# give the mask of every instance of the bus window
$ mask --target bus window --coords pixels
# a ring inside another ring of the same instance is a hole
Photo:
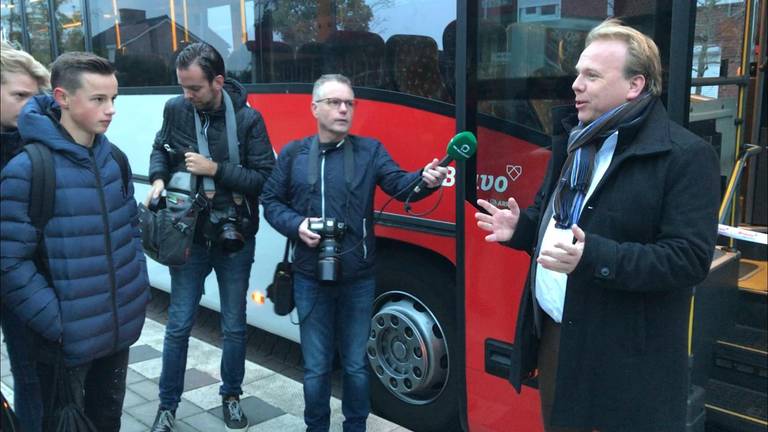
[[[737,108],[738,104],[739,86],[724,82],[720,85],[696,85],[707,79],[732,78],[745,74],[742,64],[743,41],[746,7],[744,1],[697,3],[693,46],[691,75],[693,86],[690,90],[689,129],[711,143],[720,156],[722,184],[726,184],[736,159],[737,148],[738,124],[735,120],[739,117]]]
[[[49,11],[47,3],[36,0],[24,0],[27,19],[28,33],[30,40],[30,54],[44,65],[49,65],[52,61],[51,35],[49,23]]]
[[[203,41],[215,47],[224,58],[230,74],[240,78],[239,74],[250,65],[250,54],[241,55],[246,51],[245,42],[254,31],[253,17],[254,1],[221,0],[202,2],[192,2],[188,0],[157,1],[153,0],[95,0],[90,3],[92,42],[94,52],[113,61],[118,69],[118,76],[121,86],[140,86],[171,85],[175,83],[174,62],[176,53],[188,44]]]
[[[54,5],[55,9],[56,27],[56,39],[59,53],[74,51],[84,51],[84,27],[80,0],[55,0]]]
[[[3,40],[11,41],[21,46],[23,42],[22,39],[22,27],[19,0],[0,0],[0,34]]]
[[[266,82],[300,82],[311,83],[324,73],[339,73],[349,76],[356,86],[385,89],[441,101],[453,102],[452,77],[453,70],[443,66],[454,61],[452,54],[454,47],[445,45],[444,32],[455,19],[455,8],[442,6],[439,1],[409,1],[394,2],[366,1],[273,2],[263,12],[257,13],[264,31],[247,44],[254,54],[254,65]]]

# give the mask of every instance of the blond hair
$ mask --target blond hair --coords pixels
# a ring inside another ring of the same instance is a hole
[[[0,83],[6,83],[8,74],[21,73],[28,75],[37,82],[39,90],[46,90],[50,88],[50,74],[46,68],[39,62],[26,52],[15,49],[6,41],[2,41],[0,52]]]
[[[624,25],[619,19],[607,19],[589,32],[586,39],[586,47],[597,40],[618,40],[627,44],[627,57],[625,62],[624,75],[627,79],[637,75],[643,75],[646,80],[645,89],[655,96],[659,96],[662,90],[661,65],[658,47],[652,39],[634,28]]]

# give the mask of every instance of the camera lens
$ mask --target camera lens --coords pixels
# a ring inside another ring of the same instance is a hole
[[[245,243],[243,236],[236,228],[234,224],[230,223],[226,223],[222,225],[218,240],[218,243],[224,252],[229,254],[237,252],[243,248]]]

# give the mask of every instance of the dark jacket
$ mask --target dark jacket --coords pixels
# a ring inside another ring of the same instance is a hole
[[[255,235],[258,229],[258,199],[263,187],[273,168],[275,159],[264,121],[260,113],[247,105],[247,92],[236,80],[226,79],[224,86],[233,103],[237,125],[237,135],[240,153],[240,166],[230,162],[226,133],[225,112],[224,103],[216,111],[200,113],[202,123],[210,122],[207,133],[212,160],[218,163],[218,169],[214,179],[216,194],[213,200],[214,208],[225,209],[232,204],[231,191],[238,192],[245,196],[251,210],[252,225],[242,231],[246,237]],[[150,182],[162,178],[167,185],[172,173],[185,170],[184,153],[191,151],[199,153],[195,132],[195,107],[181,95],[170,100],[165,104],[162,129],[157,133],[150,159],[149,174]],[[200,215],[201,220],[208,221],[208,215],[206,211]],[[198,231],[206,224],[198,223]],[[199,234],[196,239],[202,240]]]
[[[2,165],[0,165],[0,169],[4,168],[11,159],[21,150],[22,144],[20,135],[17,128],[16,129],[0,132],[0,154]]]
[[[658,100],[636,127],[620,129],[617,146],[611,165],[585,206],[578,224],[586,233],[583,255],[575,270],[568,277],[561,332],[560,350],[552,422],[556,425],[593,427],[603,431],[675,431],[684,429],[688,383],[687,348],[689,309],[693,286],[703,281],[708,274],[716,240],[719,193],[718,160],[712,148],[699,138],[670,120],[662,104]],[[548,173],[533,205],[522,212],[516,231],[508,245],[537,256],[538,228],[565,159],[565,142],[561,141],[554,145]],[[517,374],[509,378],[517,384],[535,368],[536,340],[533,330],[531,278],[523,295],[516,334]]]
[[[30,193],[31,163],[26,153],[22,152],[10,162],[2,172],[2,182],[0,186],[0,219],[3,302],[45,340],[62,342],[65,363],[69,366],[82,364],[127,348],[138,339],[144,322],[146,305],[149,298],[147,271],[138,230],[137,210],[132,184],[124,191],[120,168],[111,155],[111,146],[104,135],[97,135],[92,149],[76,144],[58,124],[57,108],[51,96],[36,96],[23,109],[19,119],[19,130],[25,142],[40,142],[51,148],[56,175],[56,189],[53,215],[43,231],[51,285],[33,260],[38,249],[36,231],[31,224],[28,212]]]
[[[346,223],[347,227],[341,243],[342,252],[351,251],[341,255],[342,278],[347,280],[372,275],[376,252],[373,228],[373,204],[375,188],[379,186],[389,195],[400,193],[396,198],[404,201],[420,177],[421,171],[406,173],[394,162],[382,144],[371,138],[348,136],[341,147],[320,152],[317,164],[324,163],[324,169],[318,169],[318,181],[314,188],[310,187],[308,175],[310,145],[318,140],[316,135],[286,144],[281,151],[276,168],[264,189],[262,197],[265,218],[276,230],[296,242],[294,270],[310,277],[315,277],[318,258],[318,248],[311,248],[298,238],[298,228],[305,217],[322,217],[322,200],[325,200],[325,216]],[[354,151],[354,175],[350,189],[346,187],[343,148],[351,144]],[[430,194],[433,190],[426,188],[412,197],[412,202]]]

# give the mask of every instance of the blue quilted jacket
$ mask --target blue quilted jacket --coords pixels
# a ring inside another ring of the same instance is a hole
[[[0,260],[2,301],[38,334],[47,340],[62,343],[65,363],[69,366],[79,365],[129,347],[141,334],[149,292],[145,258],[142,252],[138,228],[137,210],[132,183],[125,191],[119,166],[112,156],[110,144],[104,135],[98,135],[91,149],[76,144],[58,124],[59,110],[51,96],[39,95],[25,106],[18,121],[19,131],[25,142],[41,142],[51,149],[56,171],[56,189],[53,215],[44,230],[44,241],[50,274],[50,284],[34,262],[37,246],[35,229],[31,224],[28,212],[31,171],[30,159],[25,152],[20,153],[3,169],[0,184]]]

